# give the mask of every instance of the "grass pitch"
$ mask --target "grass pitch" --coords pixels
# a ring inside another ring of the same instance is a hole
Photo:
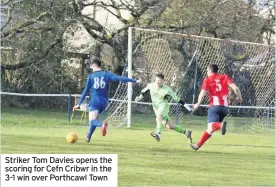
[[[3,154],[44,153],[60,154],[65,153],[70,154],[109,153],[118,154],[118,185],[123,186],[237,186],[275,186],[275,146],[274,133],[246,131],[229,132],[223,137],[220,132],[214,133],[213,137],[197,152],[193,151],[189,146],[185,136],[174,131],[164,130],[161,141],[157,142],[150,136],[150,132],[155,130],[155,124],[149,125],[144,124],[145,118],[140,119],[138,118],[131,129],[123,128],[114,129],[116,128],[108,129],[107,137],[102,137],[99,129],[96,130],[90,143],[86,143],[84,137],[89,127],[74,123],[69,125],[66,121],[66,113],[55,111],[40,111],[6,108],[2,108],[1,133],[1,151]],[[182,123],[184,127],[192,130],[194,142],[198,140],[205,129],[206,125],[198,125],[200,120],[202,124],[205,124],[206,118],[193,117]],[[77,143],[73,144],[66,143],[65,136],[70,131],[74,131],[78,133],[79,139]]]

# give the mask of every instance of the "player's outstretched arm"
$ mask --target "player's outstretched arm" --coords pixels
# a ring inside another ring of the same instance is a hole
[[[198,109],[199,105],[203,102],[205,97],[207,93],[208,87],[208,80],[206,77],[203,81],[202,87],[200,93],[198,97],[198,99],[197,103],[193,105],[193,106],[195,110]]]
[[[242,96],[240,90],[234,83],[229,83],[231,84],[228,84],[231,89],[233,89],[233,90],[237,97],[236,100],[236,102],[241,103],[242,101]]]
[[[194,109],[196,110],[199,106],[204,100],[205,95],[206,97],[207,91],[203,89],[202,89],[198,97],[198,100],[196,104],[194,104]]]
[[[207,91],[205,90],[201,90],[200,94],[199,94],[197,103],[200,104],[204,101],[205,95],[206,97]]]
[[[174,91],[173,92],[171,88],[168,88],[168,93],[173,99],[174,100],[178,102],[180,99]]]
[[[193,111],[193,108],[187,104],[182,100],[179,100],[178,103],[179,103],[185,107],[188,111]]]
[[[176,93],[171,90],[173,89],[169,89],[168,92],[169,95],[176,101],[185,107],[188,111],[192,111],[192,108],[182,100],[178,97]]]
[[[88,76],[88,79],[87,79],[85,87],[82,93],[78,103],[77,105],[72,108],[75,109],[79,108],[81,104],[85,98],[92,85],[91,80]]]
[[[149,92],[149,85],[147,85],[141,92],[141,94],[135,98],[135,102],[138,102],[143,99],[145,95]]]
[[[111,81],[115,81],[130,82],[137,83],[141,82],[140,78],[139,80],[133,79],[123,76],[119,76],[112,73],[111,72],[109,77]]]

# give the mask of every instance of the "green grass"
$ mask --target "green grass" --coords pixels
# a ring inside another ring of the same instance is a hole
[[[2,143],[1,148],[1,152],[5,154],[42,153],[62,154],[63,153],[72,154],[109,153],[118,154],[119,161],[118,185],[123,186],[225,186],[275,186],[275,147],[274,134],[270,133],[250,131],[238,131],[230,130],[224,137],[217,131],[213,136],[199,151],[195,152],[189,146],[184,136],[173,131],[164,130],[161,142],[157,142],[149,135],[151,131],[155,131],[155,125],[145,125],[154,122],[154,119],[141,118],[136,117],[133,128],[129,129],[125,128],[110,128],[106,137],[101,137],[99,129],[96,130],[91,142],[89,144],[84,141],[84,136],[89,128],[76,123],[69,125],[66,121],[66,113],[58,111],[40,111],[5,108],[2,109],[1,132]],[[199,139],[206,126],[204,124],[207,118],[201,117],[193,117],[191,116],[181,123],[185,127],[193,130],[193,137],[196,142]],[[68,144],[65,140],[65,135],[70,131],[76,131],[79,136],[78,142],[74,144]]]

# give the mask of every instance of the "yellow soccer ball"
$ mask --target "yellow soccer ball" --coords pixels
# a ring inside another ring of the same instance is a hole
[[[73,132],[69,132],[66,137],[66,141],[69,143],[73,144],[73,143],[77,142],[78,138],[78,137],[77,133]]]

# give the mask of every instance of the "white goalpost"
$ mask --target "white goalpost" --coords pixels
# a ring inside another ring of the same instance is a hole
[[[127,125],[129,129],[134,122],[132,118],[141,119],[147,115],[153,115],[149,98],[139,103],[134,102],[134,98],[138,95],[143,87],[154,80],[154,74],[161,71],[165,76],[166,82],[186,103],[193,104],[197,98],[203,78],[206,76],[206,69],[209,63],[215,63],[219,65],[220,73],[225,73],[230,75],[241,89],[244,99],[243,107],[232,102],[230,112],[227,118],[228,123],[233,125],[240,121],[246,121],[251,120],[253,126],[267,129],[275,126],[275,48],[271,45],[213,38],[146,29],[131,27],[128,31],[128,65],[126,74],[130,77],[142,78],[144,83],[140,86],[129,83],[120,83],[107,110],[108,114],[107,119],[111,126],[118,127]],[[179,110],[179,106],[171,101],[170,116],[177,121],[187,115],[187,111]],[[208,98],[206,98],[198,115],[206,118],[207,110]],[[233,93],[229,96],[233,101]]]
[[[132,78],[132,27],[129,27],[128,32],[128,78]],[[132,109],[131,111],[132,94],[132,83],[128,83],[128,102],[127,119],[127,127],[130,128],[131,126],[131,117]]]

